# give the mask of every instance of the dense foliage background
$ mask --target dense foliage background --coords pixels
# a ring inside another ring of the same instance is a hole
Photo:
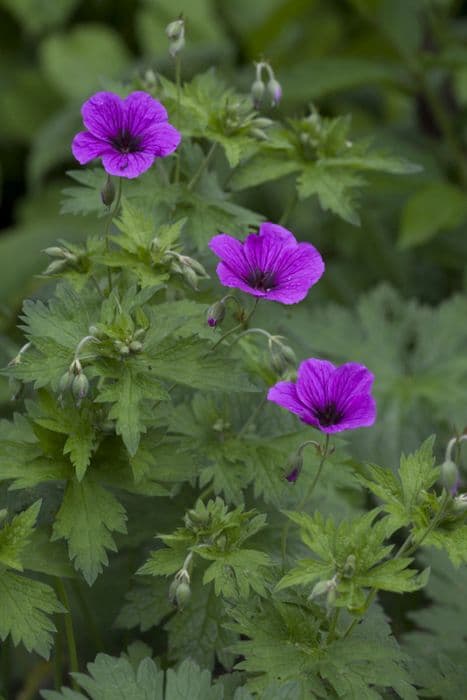
[[[61,239],[77,244],[100,231],[95,197],[81,200],[65,170],[79,170],[69,151],[73,135],[81,128],[80,105],[96,89],[120,90],[123,81],[145,90],[157,72],[174,79],[174,62],[169,55],[165,27],[179,10],[186,16],[187,45],[183,53],[182,74],[185,81],[213,66],[226,85],[247,95],[254,78],[253,62],[264,57],[274,68],[285,95],[278,108],[262,110],[267,117],[304,119],[312,103],[325,118],[343,118],[330,138],[347,138],[376,154],[351,171],[334,171],[330,185],[302,184],[302,198],[295,200],[296,171],[292,172],[265,147],[256,168],[235,171],[231,179],[225,153],[219,148],[213,161],[230,203],[223,208],[199,210],[183,243],[184,251],[200,260],[212,275],[191,298],[207,306],[221,293],[207,244],[211,236],[230,225],[240,237],[261,220],[284,221],[300,240],[312,241],[326,259],[326,275],[298,308],[262,307],[256,324],[285,335],[299,357],[323,356],[336,362],[361,361],[374,372],[379,415],[375,427],[345,437],[320,492],[321,510],[346,515],[361,512],[364,497],[342,465],[349,457],[397,470],[401,453],[414,452],[427,437],[436,433],[435,454],[440,463],[449,437],[463,432],[467,422],[467,306],[465,264],[467,249],[467,7],[456,0],[181,0],[176,7],[170,0],[0,0],[0,143],[1,151],[0,322],[2,366],[6,366],[25,341],[17,323],[24,299],[49,299],[57,280],[39,275],[49,263],[41,251]],[[221,602],[194,581],[196,606],[160,625],[169,613],[165,588],[134,581],[134,574],[154,545],[153,535],[180,527],[185,509],[192,506],[196,496],[189,450],[176,460],[183,483],[176,507],[160,507],[156,492],[144,497],[128,488],[122,500],[129,515],[126,535],[123,514],[113,513],[105,527],[118,533],[102,545],[103,557],[83,576],[89,584],[74,579],[62,539],[47,550],[46,534],[29,545],[36,551],[36,571],[67,579],[82,668],[102,650],[117,656],[131,644],[126,673],[146,655],[147,643],[166,667],[189,656],[216,677],[232,667],[234,656],[226,650],[248,626],[238,611],[238,627],[223,628]],[[442,552],[428,548],[418,564],[433,567],[428,588],[403,598],[387,592],[379,598],[403,651],[410,655],[410,673],[422,697],[465,698],[465,569],[455,569]],[[218,474],[205,465],[200,486],[211,483],[229,504],[253,503],[253,494],[272,524],[262,544],[268,547],[280,517],[272,506],[284,485],[260,480],[247,490],[250,466],[272,461],[258,452],[240,467],[229,464]],[[0,648],[3,697],[35,698],[40,687],[53,687],[52,664],[6,640]],[[245,416],[241,405],[198,395],[191,413],[184,399],[170,419],[181,444],[195,443],[206,464],[223,458],[204,430],[203,422],[217,413]],[[40,517],[45,526],[58,508],[63,492],[21,476],[18,490],[8,489],[15,474],[0,465],[0,504],[12,516],[44,498]],[[23,407],[13,379],[0,379],[1,413],[6,420]],[[248,141],[221,145],[235,168],[249,147]],[[227,699],[242,682],[238,671],[224,684]],[[159,96],[174,114],[175,95],[167,85]],[[277,469],[298,440],[286,440],[282,452],[277,446]],[[75,301],[64,297],[57,315],[64,322]],[[254,369],[259,362],[259,343],[245,346]],[[15,437],[34,443],[19,418]],[[119,549],[100,576],[106,549]],[[205,197],[219,197],[218,184],[207,183]],[[98,191],[103,177],[96,175],[84,183]],[[11,423],[2,421],[0,431],[12,442]],[[38,563],[42,544],[50,568]],[[196,164],[200,154],[194,148],[186,158]],[[465,544],[459,545],[458,561],[466,560]],[[286,689],[278,698],[301,698]],[[174,457],[167,452],[167,472],[173,467]],[[29,323],[41,313],[29,307]],[[389,692],[365,697],[396,697]],[[62,522],[62,534],[72,527]]]

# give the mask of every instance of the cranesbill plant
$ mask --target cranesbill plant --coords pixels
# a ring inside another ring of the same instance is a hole
[[[285,314],[291,319],[326,271],[322,255],[304,236],[313,239],[313,226],[300,234],[284,228],[296,202],[317,194],[323,208],[355,221],[350,192],[363,184],[357,170],[413,171],[402,159],[378,155],[347,138],[349,121],[323,119],[314,107],[309,116],[283,123],[274,111],[261,115],[265,94],[276,108],[283,92],[270,66],[259,63],[252,96],[238,93],[211,71],[183,82],[181,57],[186,38],[182,17],[167,27],[176,80],[151,74],[121,87],[126,97],[102,91],[86,100],[81,111],[86,130],[76,135],[70,148],[78,163],[91,165],[68,173],[78,184],[65,191],[64,211],[85,215],[86,238],[80,244],[61,241],[44,251],[52,260],[43,275],[57,283],[51,297],[25,300],[20,322],[25,339],[6,371],[15,387],[15,416],[0,423],[0,477],[11,489],[10,509],[0,513],[0,636],[11,658],[18,659],[18,644],[31,655],[25,665],[30,683],[39,677],[44,699],[117,698],[189,699],[416,698],[423,686],[410,655],[401,647],[383,607],[385,594],[408,595],[426,586],[430,575],[420,551],[429,546],[445,550],[456,566],[467,559],[466,499],[459,491],[458,454],[465,435],[452,437],[442,467],[435,466],[432,438],[396,465],[375,466],[352,459],[352,431],[374,426],[379,377],[350,354],[342,366],[332,364],[333,348],[300,363],[282,330]],[[282,153],[269,180],[300,170],[295,195],[279,226],[234,200],[231,185],[241,190],[255,183],[255,163]],[[312,324],[307,347],[296,347],[303,357],[315,356]],[[35,653],[51,661],[39,666]],[[4,679],[3,695],[14,692]]]

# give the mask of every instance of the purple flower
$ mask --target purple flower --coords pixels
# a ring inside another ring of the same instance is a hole
[[[322,276],[324,269],[324,263],[318,251],[310,243],[298,243],[292,233],[279,225],[268,223],[262,223],[258,234],[250,234],[243,243],[226,234],[220,234],[211,239],[209,246],[221,260],[217,268],[217,273],[222,284],[229,287],[235,287],[254,296],[261,297],[286,304],[296,303],[304,299],[308,291]]]
[[[74,156],[82,165],[96,158],[102,158],[103,168],[111,175],[134,179],[150,168],[155,158],[168,156],[176,149],[182,136],[168,121],[167,113],[163,105],[146,93],[137,90],[124,99],[111,92],[98,92],[84,103],[81,110],[84,124],[88,131],[78,133],[73,139],[72,150]]]
[[[315,427],[325,433],[333,433],[372,425],[376,418],[376,404],[370,393],[374,378],[373,374],[364,366],[356,363],[347,363],[336,368],[331,362],[315,359],[308,359],[299,365],[297,383],[285,381],[278,383],[269,390],[268,399],[298,415],[302,421]]]

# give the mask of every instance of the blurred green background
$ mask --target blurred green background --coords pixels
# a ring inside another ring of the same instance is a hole
[[[164,27],[182,11],[186,19],[187,43],[183,56],[183,79],[214,64],[230,84],[247,93],[254,78],[254,60],[269,59],[283,87],[284,98],[275,115],[305,115],[312,101],[324,115],[352,114],[352,133],[424,167],[418,175],[374,175],[362,195],[360,228],[338,219],[309,198],[298,206],[288,224],[300,238],[312,240],[327,260],[327,273],[311,301],[284,318],[283,329],[299,347],[337,359],[365,360],[379,375],[381,426],[361,439],[387,461],[396,460],[400,447],[410,448],[433,430],[447,434],[467,424],[467,375],[465,315],[467,191],[466,139],[467,73],[467,3],[449,0],[178,0],[0,0],[0,132],[1,166],[0,306],[1,360],[4,365],[22,342],[16,326],[23,297],[51,290],[37,274],[47,265],[41,250],[59,237],[73,241],[88,234],[87,218],[60,215],[60,193],[67,180],[65,170],[74,166],[69,143],[81,124],[79,106],[94,91],[142,76],[150,69],[174,77]],[[285,178],[244,192],[238,200],[272,220],[279,220],[293,185]],[[10,391],[4,381],[1,398],[6,401]]]

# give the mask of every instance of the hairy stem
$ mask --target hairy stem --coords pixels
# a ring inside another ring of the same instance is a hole
[[[176,106],[176,116],[175,114],[177,128],[180,128],[180,120],[181,98],[181,56],[179,52],[175,56],[175,79],[177,99]],[[180,153],[178,152],[175,165],[175,184],[179,185],[178,184],[180,180]]]
[[[216,150],[217,146],[217,142],[213,142],[208,152],[190,181],[187,187],[190,192],[193,189],[199,180],[201,176],[209,164]]]
[[[76,643],[74,633],[72,616],[67,592],[62,579],[56,577],[56,588],[59,599],[66,611],[64,618],[65,629],[68,651],[70,667],[70,671],[73,673],[79,672],[79,667]],[[78,691],[79,687],[75,679],[72,676],[71,683],[74,690]]]
[[[104,236],[107,254],[110,250],[110,237],[109,239],[110,228],[113,220],[120,207],[122,192],[122,178],[118,178],[117,193],[114,205],[107,217],[104,230]],[[107,266],[108,286],[108,294],[110,295],[112,288],[112,275],[111,268]]]
[[[326,434],[325,441],[322,450],[322,455],[314,478],[308,489],[298,504],[296,510],[300,512],[304,507],[311,497],[322,472],[326,459],[329,453],[329,440],[330,442],[329,434]],[[287,554],[287,547],[288,537],[291,525],[289,518],[286,522],[282,531],[281,540],[282,561],[284,566],[285,566]]]

